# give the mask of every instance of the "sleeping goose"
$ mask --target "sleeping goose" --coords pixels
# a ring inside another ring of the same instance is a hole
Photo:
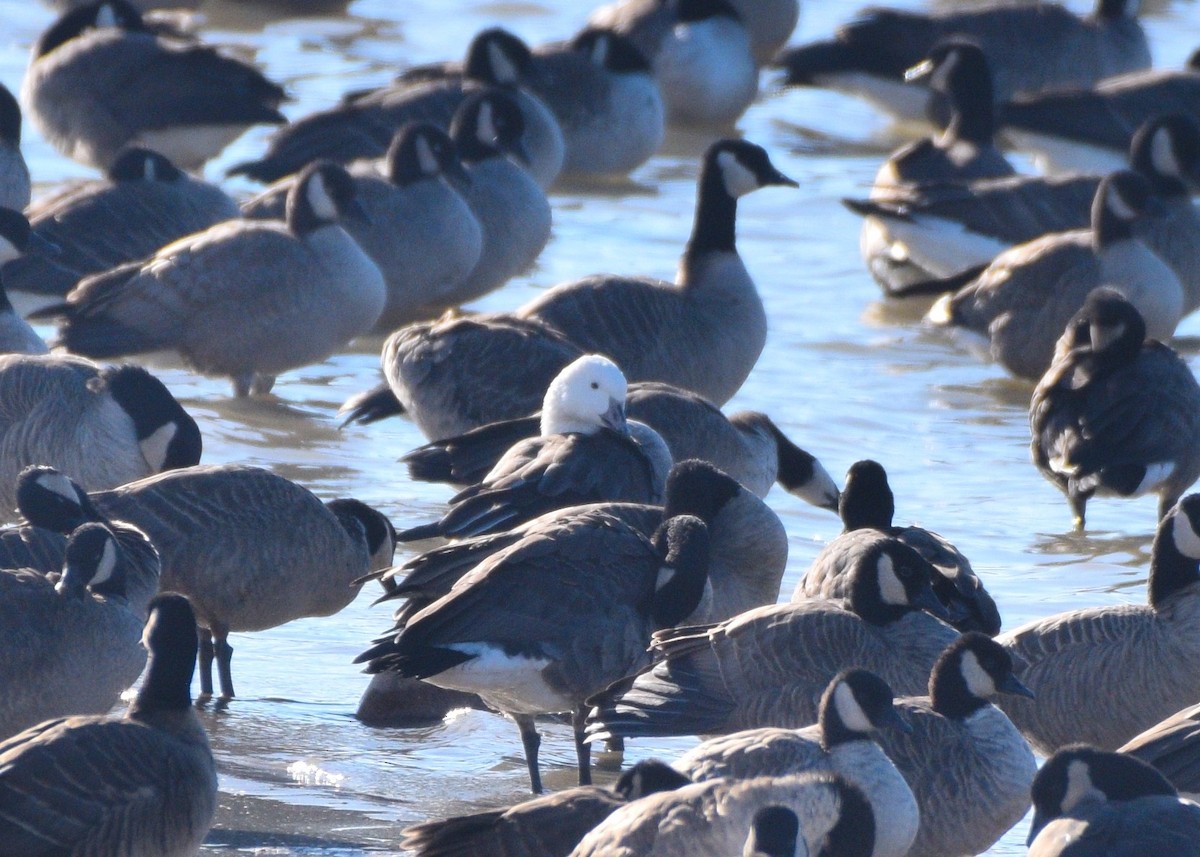
[[[103,169],[109,167],[119,152],[130,145],[153,149],[184,169],[197,170],[251,126],[262,123],[281,124],[286,121],[277,108],[284,99],[284,90],[264,77],[256,68],[206,45],[150,31],[135,8],[123,0],[101,0],[66,13],[37,39],[20,94],[34,124],[57,150],[77,161]]]
[[[161,589],[189,595],[201,626],[201,696],[212,696],[211,666],[216,658],[222,697],[233,698],[229,632],[263,630],[304,616],[326,616],[338,612],[357,596],[356,580],[372,570],[391,564],[395,533],[385,516],[355,499],[339,499],[324,503],[302,486],[260,468],[226,465],[177,469],[110,490],[88,494],[53,468],[30,467],[19,476],[17,492],[19,508],[31,524],[63,532],[85,521],[127,521],[147,534],[161,555]]]
[[[1120,747],[1116,752],[1133,757],[1151,765],[1167,778],[1176,790],[1193,800],[1200,796],[1200,728],[1200,704],[1187,707],[1140,733]]]
[[[1030,857],[1132,857],[1149,854],[1176,855],[1180,857],[1200,856],[1200,805],[1180,798],[1169,782],[1148,765],[1129,756],[1105,752],[1083,745],[1074,745],[1056,752],[1040,769],[1032,785],[1034,812],[1028,839]]]
[[[1097,0],[1092,15],[1080,18],[1060,5],[1049,3],[989,3],[966,9],[953,8],[930,12],[877,8],[864,9],[838,30],[833,40],[816,42],[783,51],[775,63],[786,72],[786,84],[823,86],[861,96],[883,110],[905,120],[924,120],[929,99],[926,92],[903,85],[903,72],[922,60],[938,40],[960,34],[978,43],[996,68],[995,98],[1005,102],[1017,93],[1037,91],[1052,86],[1087,86],[1107,76],[1149,67],[1151,60],[1147,38],[1136,18],[1138,3],[1133,0]]]
[[[649,663],[647,645],[654,630],[672,626],[694,611],[702,598],[707,577],[708,553],[706,528],[699,519],[681,515],[664,522],[651,540],[612,516],[602,516],[582,526],[564,525],[559,532],[523,539],[484,560],[459,580],[448,594],[412,616],[393,638],[390,634],[356,660],[369,661],[368,672],[393,671],[443,687],[478,693],[490,706],[513,717],[521,733],[532,791],[541,793],[536,714],[572,712],[580,785],[590,784],[590,748],[584,741],[585,699]]]
[[[505,530],[555,509],[597,502],[660,503],[672,458],[661,438],[648,426],[627,423],[625,412],[626,380],[615,363],[599,355],[586,355],[569,364],[548,387],[541,412],[541,435],[513,444],[479,483],[456,494],[450,501],[450,509],[439,521],[398,533],[400,542],[440,536],[451,538],[474,536]]]
[[[1001,253],[975,278],[952,295],[945,295],[926,316],[933,325],[950,328],[986,348],[986,353],[1013,374],[1030,379],[1040,378],[1051,365],[1056,343],[1069,321],[1094,289],[1108,285],[1120,291],[1142,314],[1149,335],[1162,341],[1172,336],[1183,310],[1183,291],[1177,275],[1138,237],[1138,221],[1163,209],[1148,182],[1137,174],[1122,171],[1107,177],[1099,184],[1092,208],[1092,229],[1051,234]]]
[[[922,610],[945,615],[929,584],[933,570],[918,554],[894,539],[860,555],[846,608],[825,599],[757,607],[716,625],[678,628],[656,634],[652,645],[658,663],[635,678],[613,686],[596,700],[588,735],[593,738],[704,734],[718,734],[767,726],[796,728],[816,722],[822,693],[836,674],[855,665],[877,674],[900,693],[918,693],[927,686],[930,669],[946,645],[958,636],[955,630]]]
[[[99,358],[167,349],[178,351],[189,366],[204,374],[231,377],[236,396],[268,395],[279,373],[324,359],[356,336],[369,330],[383,311],[387,290],[378,267],[337,223],[344,217],[362,212],[351,177],[340,166],[316,163],[307,169],[289,195],[286,221],[229,221],[166,245],[149,258],[86,278],[61,303],[38,312],[36,317],[61,317],[60,344],[73,353]]]
[[[856,554],[883,538],[894,537],[918,552],[934,569],[933,590],[950,615],[950,623],[960,631],[978,630],[993,636],[1000,631],[1000,616],[995,603],[963,554],[942,536],[917,526],[893,526],[894,498],[884,468],[873,460],[862,460],[850,467],[838,509],[844,525],[843,533],[823,547],[797,586],[792,600],[845,597]]]
[[[876,731],[884,728],[911,729],[894,710],[892,691],[885,682],[867,671],[854,669],[837,674],[822,696],[817,724],[797,730],[773,728],[752,729],[710,739],[691,750],[676,762],[676,767],[697,782],[723,777],[746,779],[761,776],[781,776],[827,770],[834,771],[859,788],[870,803],[876,820],[876,840],[872,857],[905,857],[916,836],[920,820],[918,805],[906,781],[873,738]]]
[[[196,622],[185,598],[172,593],[155,598],[142,640],[149,651],[147,676],[124,717],[117,719],[79,716],[48,720],[0,744],[0,839],[10,854],[153,854],[157,857],[188,857],[195,854],[211,825],[217,802],[217,775],[205,732],[191,704],[190,684],[195,665],[197,643]]]
[[[1200,678],[1200,585],[1200,494],[1184,497],[1159,524],[1151,555],[1147,605],[1124,604],[1075,610],[1031,622],[996,638],[1019,662],[1016,674],[1038,693],[1036,701],[1011,700],[1000,705],[1036,749],[1045,756],[1068,744],[1083,741],[1102,749],[1114,749],[1195,700],[1195,688]]]
[[[21,211],[29,205],[31,197],[31,182],[28,168],[20,149],[22,116],[19,104],[8,88],[0,83],[0,207]]]
[[[1086,503],[1093,495],[1130,497],[1158,493],[1160,520],[1200,475],[1200,386],[1184,360],[1166,344],[1146,339],[1145,326],[1138,311],[1116,291],[1105,288],[1093,290],[1058,342],[1056,360],[1036,388],[1030,406],[1031,454],[1041,474],[1067,496],[1077,529],[1084,528]]]

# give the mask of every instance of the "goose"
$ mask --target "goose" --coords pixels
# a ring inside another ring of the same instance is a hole
[[[29,464],[49,464],[65,472],[88,490],[107,490],[161,472],[199,464],[203,441],[197,424],[161,381],[140,366],[101,367],[86,359],[65,355],[9,355],[0,356],[0,507],[10,511],[16,505],[16,477]]]
[[[907,734],[895,729],[878,733],[877,740],[909,784],[921,809],[920,827],[910,853],[934,857],[954,857],[985,852],[1025,815],[1037,764],[1029,745],[1005,714],[989,701],[1003,693],[1005,699],[1034,695],[1014,674],[1014,658],[992,639],[977,632],[969,632],[951,643],[937,661],[928,680],[928,695],[897,700],[895,704],[901,718],[912,728]]]
[[[1189,857],[1200,855],[1200,804],[1178,798],[1175,788],[1152,767],[1129,756],[1105,752],[1083,745],[1074,745],[1058,751],[1039,770],[1032,787],[1034,814],[1028,839],[1030,857],[1130,857],[1143,854],[1167,854]]]
[[[166,349],[178,351],[189,366],[203,374],[230,376],[236,397],[269,394],[278,373],[324,359],[373,325],[383,310],[387,291],[379,268],[337,223],[348,215],[362,216],[351,177],[337,165],[320,163],[307,167],[289,197],[286,221],[230,221],[168,244],[148,259],[85,278],[62,302],[34,313],[34,317],[61,317],[59,344],[74,353],[98,358]]]
[[[1150,67],[1151,59],[1147,38],[1136,18],[1138,3],[1133,0],[1097,0],[1092,15],[1080,18],[1057,3],[990,3],[974,8],[916,12],[884,8],[863,9],[830,40],[810,43],[780,52],[775,64],[785,71],[785,84],[821,86],[857,95],[903,120],[924,120],[928,102],[927,93],[903,85],[903,73],[926,56],[936,41],[958,34],[977,42],[994,64],[996,75],[994,97],[1002,103],[1020,92],[1032,92],[1056,85],[1087,86],[1107,76]]]
[[[31,181],[29,171],[20,149],[22,116],[19,104],[8,88],[0,83],[0,207],[20,211],[30,204],[31,196]]]
[[[682,515],[666,521],[651,539],[609,515],[580,527],[565,526],[544,538],[523,539],[483,561],[456,583],[448,594],[412,616],[395,637],[388,637],[358,657],[357,662],[369,661],[368,672],[393,671],[447,688],[476,692],[492,707],[511,716],[521,732],[532,792],[541,793],[536,714],[572,711],[580,785],[590,784],[590,747],[582,741],[586,698],[649,662],[646,646],[654,629],[669,627],[692,613],[701,600],[707,577],[707,529],[699,519]]]
[[[625,412],[626,380],[615,363],[600,355],[586,355],[569,364],[547,388],[542,410],[540,436],[521,441],[510,448],[480,482],[454,495],[449,511],[437,522],[398,533],[399,541],[410,541],[438,536],[457,538],[505,530],[557,508],[604,501],[642,503],[660,503],[672,457],[664,442],[651,427],[627,424]]]
[[[34,124],[54,147],[70,158],[101,169],[109,167],[121,149],[133,144],[157,151],[182,168],[195,171],[254,124],[281,124],[286,121],[278,109],[285,92],[248,64],[221,54],[215,48],[150,31],[135,8],[123,0],[102,0],[65,13],[38,38],[22,85],[21,98]]]
[[[1097,190],[1092,209],[1091,229],[1051,234],[1001,253],[982,272],[955,293],[941,297],[926,317],[935,326],[950,328],[973,339],[985,338],[986,354],[1016,376],[1037,380],[1050,368],[1058,338],[1091,291],[1104,285],[1116,288],[1141,312],[1149,335],[1162,341],[1170,337],[1182,314],[1183,290],[1175,273],[1136,236],[1138,219],[1153,215],[1162,208],[1145,179],[1125,170],[1104,178]]]
[[[1200,112],[1200,51],[1196,51],[1182,70],[1137,70],[1105,78],[1089,88],[1060,87],[1022,95],[1002,107],[1003,136],[1017,149],[1034,153],[1039,170],[1058,172],[1078,171],[1103,173],[1122,168],[1134,133],[1145,123],[1161,115],[1176,113],[1193,116]]]
[[[1193,800],[1200,794],[1200,770],[1197,766],[1197,723],[1200,718],[1200,705],[1193,705],[1183,709],[1135,736],[1119,748],[1117,752],[1140,760],[1155,767],[1182,794]]]
[[[918,693],[927,685],[930,668],[948,643],[957,638],[957,631],[922,610],[945,615],[931,588],[932,569],[918,554],[894,539],[860,555],[847,607],[824,600],[761,606],[714,625],[685,627],[656,634],[652,644],[657,662],[641,675],[612,687],[596,700],[588,732],[591,738],[704,734],[711,735],[767,726],[797,728],[817,721],[820,696],[837,673],[854,665],[874,672],[900,693]]]
[[[1200,474],[1200,387],[1185,361],[1170,347],[1146,338],[1145,325],[1138,311],[1115,290],[1096,289],[1068,325],[1058,345],[1056,359],[1035,390],[1030,406],[1031,456],[1040,473],[1067,496],[1077,530],[1084,528],[1086,504],[1093,495],[1137,496],[1157,492],[1159,517],[1163,518]]]
[[[0,353],[45,354],[49,350],[46,344],[26,320],[17,314],[8,297],[4,275],[0,273]],[[31,230],[28,220],[18,211],[0,207],[0,268],[20,260],[23,254],[44,243]]]
[[[618,808],[649,795],[676,789],[690,782],[685,776],[663,762],[652,759],[639,762],[623,773],[610,789],[591,786],[583,786],[546,795],[503,809],[481,812],[413,826],[404,831],[401,847],[421,857],[449,857],[466,854],[476,857],[560,857],[569,853],[585,834]]]
[[[352,93],[341,105],[302,118],[278,130],[271,138],[267,154],[258,160],[240,163],[227,170],[228,176],[243,175],[256,181],[273,182],[300,171],[314,160],[328,160],[345,164],[357,159],[383,156],[395,132],[409,121],[428,121],[447,131],[462,101],[470,94],[495,86],[507,88],[522,112],[521,148],[528,154],[529,170],[540,187],[548,189],[561,171],[566,154],[562,129],[548,107],[523,84],[523,77],[533,61],[533,54],[520,38],[501,28],[488,28],[472,38],[461,73],[449,74],[444,68],[412,69],[393,84],[366,93]]]
[[[149,652],[146,678],[124,717],[117,719],[81,716],[48,720],[0,744],[0,839],[11,854],[63,853],[154,854],[163,857],[183,857],[196,853],[211,825],[217,802],[217,776],[205,731],[191,705],[190,688],[197,648],[196,623],[185,598],[169,593],[155,598],[142,640]]]
[[[620,808],[591,830],[571,853],[569,857],[600,857],[605,854],[626,857],[687,857],[700,854],[744,854],[747,840],[758,841],[764,831],[761,809],[781,808],[792,813],[798,835],[790,855],[838,854],[847,857],[870,857],[878,827],[863,793],[834,773],[781,777],[762,777],[746,780],[717,779],[651,795]]]
[[[119,547],[112,533],[102,524],[87,524],[75,529],[67,543],[61,577],[56,583],[31,568],[0,572],[0,636],[4,641],[5,656],[0,672],[5,691],[0,702],[0,741],[48,719],[73,714],[103,714],[113,707],[122,692],[132,685],[145,666],[145,653],[140,644],[144,619],[128,606]]]
[[[165,157],[151,150],[134,147],[121,151],[106,172],[106,179],[73,185],[65,192],[35,203],[28,211],[34,233],[54,248],[30,253],[4,266],[3,275],[7,288],[42,294],[66,295],[81,278],[149,256],[169,243],[238,216],[238,205],[220,188],[182,172]]]
[[[212,696],[211,666],[216,658],[222,698],[234,697],[231,673],[232,648],[227,639],[229,632],[263,630],[301,617],[333,615],[352,601],[360,587],[352,582],[371,570],[390,565],[395,542],[392,526],[384,515],[357,500],[339,499],[324,503],[300,485],[262,469],[236,465],[181,468],[103,492],[87,493],[59,472],[47,467],[28,467],[18,479],[18,506],[30,524],[63,532],[87,520],[130,522],[148,535],[161,555],[161,589],[186,594],[195,608],[201,628],[201,696]]]
[[[822,697],[817,725],[798,730],[771,728],[754,729],[710,739],[693,748],[675,763],[677,768],[697,783],[721,777],[744,779],[762,776],[781,776],[827,770],[834,771],[859,788],[870,803],[876,822],[876,838],[872,857],[905,857],[916,836],[920,820],[918,805],[906,781],[872,737],[876,731],[884,728],[911,729],[893,709],[893,694],[886,682],[869,672],[857,669],[840,672],[830,683]]]
[[[799,820],[795,812],[783,806],[767,806],[757,811],[751,825],[751,829],[743,850],[743,857],[794,857],[799,841]]]
[[[387,333],[415,320],[434,317],[442,311],[441,297],[466,278],[480,260],[484,240],[481,225],[455,186],[471,183],[459,159],[453,141],[441,130],[429,123],[409,123],[398,131],[383,161],[383,176],[370,167],[350,167],[356,194],[371,223],[348,221],[343,226],[379,267],[387,287],[387,301],[374,329]],[[245,217],[279,219],[285,216],[285,200],[295,179],[284,179],[241,206]]]
[[[1038,692],[1037,702],[1005,701],[1001,706],[1038,752],[1046,756],[1068,744],[1082,741],[1102,749],[1113,750],[1194,700],[1195,679],[1200,677],[1194,654],[1200,617],[1200,521],[1200,494],[1185,496],[1159,524],[1151,553],[1147,605],[1117,605],[1075,610],[1036,620],[999,636],[997,640],[1023,664],[1016,669],[1019,678]],[[1104,682],[1097,682],[1098,669],[1103,669]]]
[[[844,598],[849,580],[847,576],[858,552],[881,539],[894,537],[915,550],[932,565],[935,572],[932,582],[935,593],[950,615],[950,623],[960,631],[978,630],[993,636],[1000,631],[1001,621],[997,607],[964,555],[943,537],[917,526],[893,526],[894,498],[883,466],[871,459],[854,463],[848,472],[838,509],[844,525],[843,532],[823,548],[797,586],[792,600],[800,601],[810,597]]]

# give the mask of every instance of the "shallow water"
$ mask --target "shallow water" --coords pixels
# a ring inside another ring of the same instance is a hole
[[[970,558],[999,603],[1007,628],[1059,610],[1088,605],[1142,601],[1155,500],[1093,502],[1087,535],[1072,535],[1067,504],[1028,462],[1027,401],[1031,389],[918,328],[919,310],[882,303],[857,254],[858,219],[838,205],[839,197],[864,194],[883,154],[900,138],[884,118],[862,103],[829,93],[806,91],[765,95],[738,126],[747,138],[767,146],[778,167],[801,183],[799,190],[769,188],[745,199],[740,208],[739,245],[770,312],[771,335],[758,367],[729,407],[764,410],[836,475],[863,456],[884,462],[897,495],[898,520],[918,522],[948,535]],[[371,589],[335,618],[299,621],[271,631],[231,637],[239,698],[203,715],[221,771],[221,812],[204,854],[394,854],[401,825],[510,802],[525,797],[527,780],[514,726],[496,715],[468,711],[425,729],[377,730],[360,726],[352,716],[367,680],[350,661],[388,622],[388,609],[369,607]],[[382,508],[399,526],[424,521],[439,511],[448,489],[409,483],[396,458],[423,440],[410,423],[400,420],[338,431],[335,410],[350,395],[377,382],[379,339],[367,339],[327,362],[282,376],[270,403],[232,401],[226,381],[199,378],[168,360],[151,364],[202,425],[206,463],[241,461],[268,466],[328,497],[352,495]],[[472,32],[500,21],[533,43],[563,37],[581,26],[590,3],[457,2],[449,15],[446,0],[355,0],[345,16],[284,20],[240,9],[243,3],[209,0],[210,39],[246,46],[296,97],[286,110],[295,117],[329,104],[344,90],[381,83],[403,65],[459,56]],[[634,174],[631,186],[554,194],[555,235],[535,272],[480,303],[484,309],[512,308],[555,282],[599,271],[642,272],[670,278],[690,227],[697,159],[709,137],[673,135],[663,152]],[[785,598],[820,547],[840,530],[837,519],[775,489],[767,500],[788,526],[792,554],[783,588]],[[1190,0],[1145,3],[1156,64],[1176,68],[1200,41],[1200,9]],[[0,80],[17,90],[30,44],[52,15],[29,0],[0,0]],[[58,156],[28,127],[24,147],[40,191],[89,171]],[[575,775],[569,728],[547,724],[541,757],[548,788],[567,787]],[[804,10],[796,42],[828,34],[857,4],[812,0]],[[266,131],[244,136],[208,169],[210,177],[261,150]],[[678,755],[692,740],[632,742],[628,758]],[[988,853],[1023,854],[1024,823]],[[1181,326],[1194,354],[1200,321]]]

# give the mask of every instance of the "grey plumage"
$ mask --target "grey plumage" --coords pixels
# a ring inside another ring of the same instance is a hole
[[[1193,704],[1140,733],[1120,747],[1117,752],[1131,756],[1151,765],[1167,778],[1177,791],[1193,796],[1200,795],[1200,732],[1197,727],[1200,722],[1200,706]]]
[[[8,88],[0,83],[0,207],[21,211],[28,205],[31,198],[31,182],[28,168],[20,149],[22,116],[19,104]]]
[[[5,283],[0,278],[0,353],[45,354],[48,350],[47,346],[27,322],[16,313],[9,300]],[[43,243],[31,230],[28,220],[19,211],[0,207],[0,267],[19,261],[24,253],[34,250],[35,246]]]

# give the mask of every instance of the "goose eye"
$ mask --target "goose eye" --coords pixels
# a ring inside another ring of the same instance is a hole
[[[598,382],[593,381],[590,385],[592,389],[598,389],[599,385]]]
[[[907,566],[902,565],[898,567],[897,572],[898,576],[902,579],[907,579],[911,578],[913,573],[911,568]]]

